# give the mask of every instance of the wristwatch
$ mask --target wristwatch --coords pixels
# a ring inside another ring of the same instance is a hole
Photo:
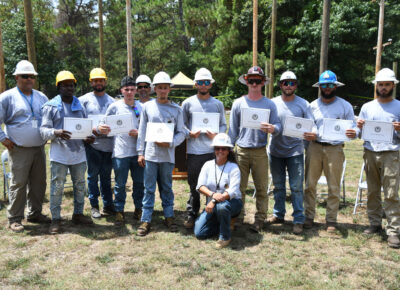
[[[213,198],[211,201],[215,204],[217,203],[217,200]]]

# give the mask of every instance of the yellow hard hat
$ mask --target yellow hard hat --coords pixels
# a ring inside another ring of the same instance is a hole
[[[101,68],[95,68],[91,70],[89,80],[90,82],[93,79],[103,79],[107,80],[107,77],[105,71]]]
[[[58,86],[58,83],[63,81],[66,80],[72,80],[76,83],[77,82],[73,74],[69,71],[61,71],[57,74],[56,79],[56,86]]]

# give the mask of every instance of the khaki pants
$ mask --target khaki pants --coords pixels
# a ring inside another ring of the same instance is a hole
[[[240,190],[242,194],[243,207],[239,218],[243,218],[245,214],[245,200],[249,174],[251,169],[252,176],[256,191],[256,210],[255,219],[264,221],[267,215],[268,207],[267,185],[268,183],[268,158],[265,147],[252,149],[250,148],[246,148],[236,147],[236,153],[241,175]]]
[[[28,203],[28,218],[33,218],[42,213],[42,205],[46,187],[46,160],[44,146],[34,147],[24,147],[14,146],[13,150],[9,151],[9,161],[12,175],[10,185],[9,203],[7,215],[10,222],[17,221],[21,221],[24,217],[24,212],[25,204]]]
[[[343,145],[324,146],[314,142],[310,142],[309,146],[306,153],[305,176],[306,184],[304,194],[304,205],[306,218],[311,219],[315,219],[316,193],[316,189],[318,181],[323,171],[326,177],[328,186],[328,193],[326,213],[326,222],[336,222],[339,208],[340,198],[340,184],[343,167],[343,163],[345,159],[343,151]]]
[[[381,187],[383,187],[384,195],[384,208],[388,223],[386,229],[387,234],[398,234],[400,227],[400,202],[398,193],[399,187],[399,174],[400,170],[399,155],[399,151],[373,152],[365,149],[364,152],[365,170],[366,174],[368,189],[367,211],[370,224],[376,226],[381,226],[382,222],[382,212]]]

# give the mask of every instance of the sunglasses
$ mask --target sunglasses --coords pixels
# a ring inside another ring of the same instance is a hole
[[[140,115],[140,113],[137,107],[135,106],[134,105],[133,109],[135,113],[135,115],[138,119]]]
[[[226,151],[230,149],[226,147],[225,147],[214,147],[214,150],[217,151]]]
[[[28,78],[32,79],[36,79],[36,76],[32,75],[21,75],[19,76],[23,79],[30,79]]]
[[[200,81],[196,81],[196,83],[200,86],[204,85],[207,86],[211,84],[211,81],[209,80],[202,80]]]
[[[246,81],[250,84],[257,84],[257,85],[261,84],[263,80],[261,79],[249,79]]]
[[[282,84],[284,86],[295,86],[297,83],[294,81],[283,81]]]
[[[320,84],[320,87],[325,89],[326,88],[332,88],[330,89],[335,88],[336,85],[332,83],[327,83],[329,84]]]
[[[151,86],[147,85],[143,85],[145,86],[139,86],[136,88],[141,89],[147,89]]]

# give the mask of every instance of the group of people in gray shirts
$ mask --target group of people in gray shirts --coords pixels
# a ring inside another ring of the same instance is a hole
[[[173,83],[166,72],[158,72],[152,80],[144,74],[135,79],[126,75],[121,81],[122,100],[115,100],[106,93],[107,77],[104,70],[96,68],[91,71],[89,81],[94,91],[75,98],[76,79],[70,71],[60,71],[56,77],[56,86],[59,94],[50,100],[42,93],[33,89],[37,72],[30,62],[22,60],[17,65],[14,73],[17,86],[0,94],[0,123],[6,125],[0,132],[0,142],[8,149],[11,177],[7,214],[10,230],[22,233],[25,207],[27,203],[27,222],[50,223],[49,234],[58,234],[61,230],[61,205],[67,173],[72,177],[74,200],[73,223],[86,225],[103,216],[115,215],[115,225],[123,225],[125,221],[126,184],[130,172],[133,183],[132,196],[135,208],[133,218],[141,221],[136,233],[142,237],[150,232],[157,184],[162,202],[165,224],[171,232],[179,229],[174,217],[174,195],[172,187],[172,173],[175,162],[175,148],[186,139],[188,184],[190,188],[184,225],[188,229],[193,229],[197,239],[218,235],[217,249],[229,246],[233,229],[249,219],[251,231],[262,232],[266,220],[270,224],[285,224],[286,179],[289,181],[293,211],[293,233],[298,234],[314,226],[317,182],[323,172],[327,179],[326,230],[331,233],[336,232],[340,197],[340,185],[344,159],[344,141],[364,136],[363,131],[370,127],[371,122],[381,123],[392,131],[390,141],[364,138],[364,159],[368,188],[367,210],[370,226],[365,230],[365,234],[381,233],[383,213],[387,219],[386,229],[388,246],[399,249],[400,209],[399,196],[400,102],[393,98],[393,90],[398,82],[394,72],[386,67],[375,75],[377,98],[364,104],[356,120],[351,103],[336,95],[337,88],[343,85],[332,71],[323,72],[314,86],[320,89],[320,97],[310,103],[295,94],[297,87],[297,76],[291,71],[284,72],[279,79],[280,95],[270,100],[262,94],[262,87],[270,81],[259,66],[252,67],[238,79],[248,90],[247,94],[235,100],[230,111],[228,130],[223,103],[210,95],[214,80],[209,69],[201,68],[195,73],[194,82],[197,93],[184,101],[180,107],[168,98]],[[74,139],[64,127],[65,118],[87,118],[95,115],[100,120],[85,139]],[[114,134],[106,116],[132,114],[132,128],[128,133]],[[42,214],[42,206],[46,188],[46,159],[44,145],[50,140],[50,218]],[[157,141],[157,135],[149,140],[150,123],[166,123],[173,131],[172,142]],[[254,182],[256,203],[254,218],[246,214],[245,200],[250,171]],[[285,133],[295,118],[312,121],[312,127],[296,136]],[[214,117],[218,130],[199,129],[193,116],[197,113]],[[327,137],[328,126],[338,120],[348,120],[348,125],[337,140]],[[272,217],[267,220],[269,170],[272,177],[275,204]],[[86,191],[91,205],[91,217],[83,215]],[[206,197],[206,205],[201,214],[201,194]],[[113,192],[110,179],[114,169],[115,184]],[[156,95],[155,99],[150,97],[152,90]],[[99,205],[100,195],[102,199],[102,211]],[[381,189],[385,195],[382,204]],[[87,192],[85,176],[87,172]]]

